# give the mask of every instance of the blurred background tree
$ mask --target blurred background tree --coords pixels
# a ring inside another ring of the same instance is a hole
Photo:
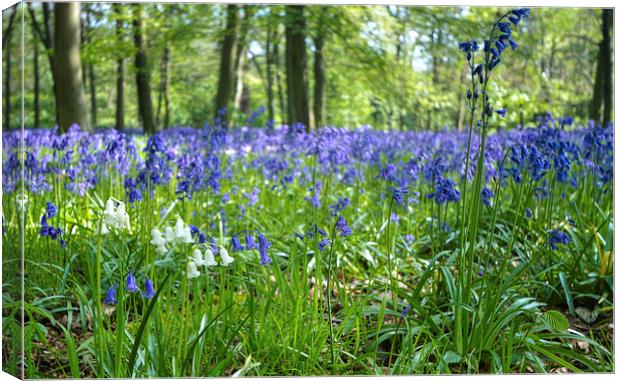
[[[275,124],[301,122],[309,128],[325,125],[352,127],[369,124],[376,128],[408,130],[465,128],[464,84],[466,77],[464,58],[458,51],[458,41],[484,38],[480,25],[487,25],[506,9],[485,7],[329,6],[274,6],[210,4],[140,4],[81,3],[80,12],[81,86],[88,117],[83,123],[94,127],[141,128],[151,131],[177,125],[200,127],[211,122],[223,107],[230,126],[263,125],[273,119]],[[592,119],[601,124],[613,118],[613,14],[611,10],[576,8],[534,8],[529,21],[518,29],[520,46],[500,68],[492,90],[499,107],[510,110],[501,127],[532,124],[536,117],[548,112],[573,116],[583,124]],[[29,3],[25,20],[25,126],[54,127],[62,113],[56,86],[67,86],[54,80],[52,66],[61,54],[54,45],[55,3]],[[20,40],[11,36],[19,23],[12,8],[3,11],[3,97],[3,129],[20,127]]]

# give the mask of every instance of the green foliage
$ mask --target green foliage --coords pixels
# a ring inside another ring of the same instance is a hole
[[[464,63],[457,53],[457,43],[466,37],[482,39],[478,26],[490,23],[502,9],[470,7],[330,6],[326,22],[319,19],[319,7],[307,6],[309,85],[313,87],[312,56],[314,46],[311,37],[319,24],[327,28],[325,54],[327,71],[326,114],[328,125],[357,126],[369,124],[382,129],[423,129],[464,128],[463,99],[465,77],[460,74]],[[580,122],[587,121],[587,109],[591,98],[600,34],[597,10],[578,8],[553,9],[535,8],[527,24],[519,33],[520,47],[514,52],[510,67],[498,67],[502,80],[490,90],[509,111],[505,124],[531,123],[535,117],[551,111],[554,115],[573,115]],[[225,16],[221,5],[195,4],[152,4],[145,6],[148,52],[155,109],[159,98],[160,63],[164,46],[170,46],[171,72],[169,95],[172,125],[202,126],[211,120],[218,71],[219,47]],[[116,59],[125,59],[125,116],[127,127],[139,126],[133,64],[134,47],[130,31],[131,13],[126,4],[118,17],[107,3],[82,4],[84,24],[83,63],[94,67],[99,126],[114,126]],[[280,76],[286,106],[284,55],[283,6],[266,7],[258,6],[246,22],[250,23],[245,72],[248,104],[243,110],[235,110],[235,124],[245,124],[252,111],[267,105],[265,52],[268,25],[277,30],[275,42],[279,44],[279,67],[273,66],[273,73]],[[55,121],[50,70],[44,50],[32,31],[31,20],[25,17],[25,126],[33,124],[33,45],[39,44],[41,126],[52,127]],[[13,111],[19,109],[19,55],[11,54],[13,60],[10,99]],[[274,82],[276,123],[284,122],[286,111],[279,108],[278,89]],[[115,32],[115,21],[120,18],[126,27],[119,39]],[[19,113],[12,112],[11,128],[19,126]],[[9,48],[14,52],[18,49],[18,39],[14,37]],[[35,11],[41,19],[40,6],[34,4]]]
[[[567,318],[560,312],[555,310],[550,310],[543,313],[543,318],[546,324],[551,328],[557,331],[566,331],[569,327],[569,322]]]

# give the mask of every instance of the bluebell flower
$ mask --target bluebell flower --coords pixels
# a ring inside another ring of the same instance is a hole
[[[231,242],[232,246],[232,250],[233,254],[235,252],[244,250],[244,248],[239,239],[237,235],[234,235],[232,238]]]
[[[524,19],[529,17],[530,15],[530,9],[528,8],[518,8],[520,9],[516,9],[512,10],[512,14],[513,14],[519,18],[517,19]]]
[[[318,247],[320,251],[325,251],[325,247],[331,243],[331,242],[328,238],[324,238],[319,242],[318,243]]]
[[[507,112],[507,109],[506,108],[502,108],[497,110],[496,109],[496,113],[502,117],[506,117],[505,116]]]
[[[446,202],[458,202],[460,199],[460,192],[455,189],[455,184],[452,180],[448,179],[442,179],[436,182],[436,187],[435,192],[428,194],[427,197],[429,199],[434,199],[437,204],[442,204]]]
[[[126,291],[130,293],[139,292],[139,289],[136,283],[136,280],[130,271],[127,276],[126,281]]]
[[[513,32],[512,31],[510,24],[505,22],[500,22],[498,23],[497,24],[497,29],[503,33],[509,35]]]
[[[400,222],[400,218],[397,213],[393,212],[392,212],[390,216],[390,221],[397,224]]]
[[[392,164],[388,164],[387,166],[382,169],[380,173],[380,177],[385,180],[391,181],[395,181],[396,179],[397,169],[398,169],[396,165]]]
[[[206,237],[204,233],[197,227],[191,224],[188,224],[192,237],[198,237],[198,243],[202,244],[206,242]]]
[[[54,218],[57,214],[58,210],[56,206],[51,202],[47,202],[46,209],[46,215],[48,219]]]
[[[512,39],[510,39],[508,40],[510,45],[512,49],[512,50],[516,50],[518,46],[517,42],[516,42]]]
[[[145,294],[145,298],[148,299],[153,298],[151,297],[155,296],[156,292],[152,283],[148,276],[146,276],[145,283],[145,290],[146,290]]]
[[[481,196],[483,201],[485,205],[490,206],[491,206],[490,199],[494,197],[494,195],[491,189],[485,186],[481,193]]]
[[[408,188],[406,187],[391,187],[390,189],[392,193],[392,200],[398,204],[398,205],[402,205],[404,201],[405,196],[408,194]]]
[[[570,237],[565,233],[562,231],[557,230],[553,230],[550,232],[550,236],[548,240],[548,241],[550,245],[553,250],[557,250],[557,245],[559,244],[563,244],[565,245],[570,243],[571,241]]]
[[[341,237],[346,237],[351,235],[352,233],[352,229],[347,225],[346,221],[342,215],[340,215],[337,221],[335,226],[336,230],[340,232]]]
[[[263,266],[270,264],[272,261],[267,252],[271,245],[267,240],[263,234],[262,233],[258,235],[259,246],[260,262],[260,264]]]
[[[467,54],[468,60],[472,59],[471,58],[471,53],[476,51],[479,49],[478,42],[475,40],[471,41],[460,42],[459,45],[459,49]]]
[[[560,125],[562,129],[566,126],[568,126],[572,125],[574,120],[572,117],[568,116],[564,116],[559,119]]]
[[[103,302],[104,304],[113,305],[117,303],[116,291],[114,286],[111,286],[106,293],[106,296]]]
[[[411,309],[411,304],[409,304],[405,307],[404,307],[400,315],[400,319],[402,319],[406,317],[410,311]]]
[[[532,213],[530,208],[528,206],[525,211],[526,218],[528,218],[528,219],[532,217]]]
[[[45,215],[44,215],[41,217],[40,226],[41,224],[40,233],[38,233],[42,236],[49,236],[49,229],[50,227],[48,223],[47,224],[47,219]]]
[[[345,197],[346,198],[341,198],[339,197],[337,202],[329,206],[329,207],[331,211],[332,215],[335,215],[346,208],[349,204],[349,199]]]
[[[320,207],[320,200],[318,192],[314,192],[312,196],[313,197],[304,197],[305,200],[309,202],[315,207],[317,208]]]
[[[248,233],[246,233],[245,237],[245,241],[246,245],[245,246],[246,250],[250,250],[255,249],[260,247],[256,244],[252,235]]]

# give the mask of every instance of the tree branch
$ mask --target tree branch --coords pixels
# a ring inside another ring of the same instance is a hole
[[[12,31],[13,24],[16,14],[16,10],[17,9],[13,8],[6,31],[3,32],[2,42],[2,46],[5,46],[8,39]]]

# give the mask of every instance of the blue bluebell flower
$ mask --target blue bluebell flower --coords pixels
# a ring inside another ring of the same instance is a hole
[[[488,187],[484,187],[481,193],[482,200],[485,205],[490,206],[491,206],[490,199],[494,197],[493,191],[489,188]]]
[[[406,187],[391,187],[390,189],[392,193],[392,200],[397,203],[395,204],[401,205],[403,204],[405,197],[408,193],[408,188]]]
[[[231,242],[232,246],[232,253],[244,250],[244,248],[239,239],[237,235],[234,235],[232,238]]]
[[[245,241],[246,245],[245,246],[246,250],[250,250],[254,249],[259,248],[259,245],[256,244],[252,235],[248,233],[246,233],[245,237]]]
[[[549,233],[550,235],[548,241],[550,245],[553,250],[557,250],[558,246],[557,245],[561,244],[566,245],[570,243],[571,241],[570,237],[567,234],[562,231],[558,230],[553,230]]]
[[[411,304],[408,304],[408,305],[404,307],[402,311],[401,310],[400,319],[406,318],[405,317],[407,316],[411,309]]]
[[[271,244],[270,244],[262,233],[261,232],[258,236],[259,245],[260,263],[263,266],[270,264],[272,261],[270,257],[268,255],[268,250],[271,246]]]
[[[346,237],[351,235],[352,234],[352,230],[348,225],[346,221],[342,215],[340,215],[337,221],[335,226],[336,230],[340,232],[340,236],[342,237]]]
[[[322,240],[318,242],[318,247],[320,251],[325,251],[326,246],[330,244],[332,242],[327,238],[323,238]]]
[[[111,305],[115,305],[117,302],[116,291],[114,286],[111,286],[106,293],[106,296],[103,302],[105,304]]]
[[[46,209],[46,215],[49,219],[53,218],[57,215],[58,211],[57,207],[51,202],[47,202]]]
[[[148,276],[146,276],[145,283],[145,291],[146,289],[145,295],[144,295],[146,299],[149,299],[155,296],[156,292],[152,283]]]
[[[129,293],[139,292],[139,289],[136,283],[136,280],[130,271],[127,276],[126,281],[126,291]]]
[[[436,187],[435,192],[428,194],[427,197],[429,199],[434,199],[437,204],[442,204],[448,202],[458,202],[460,199],[460,193],[455,187],[456,184],[450,179],[442,179],[436,182]]]

